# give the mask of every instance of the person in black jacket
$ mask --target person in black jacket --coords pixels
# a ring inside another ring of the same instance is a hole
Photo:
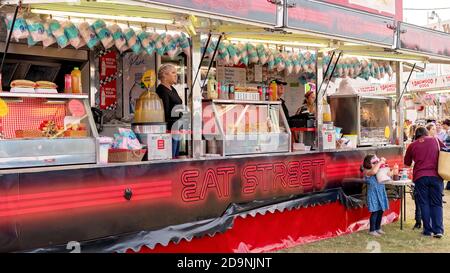
[[[289,120],[289,111],[285,103],[285,99],[281,98],[285,92],[285,87],[287,84],[287,82],[277,79],[275,81],[277,85],[277,96],[278,98],[281,102],[282,109],[287,120],[288,118]]]
[[[171,64],[166,64],[161,66],[158,72],[158,79],[161,81],[156,90],[156,92],[161,99],[163,104],[165,119],[167,125],[167,129],[171,131],[176,131],[181,128],[173,128],[173,126],[178,119],[180,119],[180,115],[176,113],[174,108],[179,105],[182,105],[182,100],[173,86],[173,85],[177,83],[178,78],[177,71],[175,66]],[[177,157],[179,150],[179,146],[180,142],[179,138],[174,135],[172,137],[172,153],[173,157]]]

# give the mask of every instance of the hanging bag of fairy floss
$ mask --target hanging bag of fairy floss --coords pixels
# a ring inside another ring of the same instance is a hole
[[[178,40],[178,44],[185,55],[189,57],[190,55],[190,41],[187,35],[183,33],[182,32]]]
[[[142,48],[142,47],[138,38],[135,32],[132,28],[129,28],[124,30],[124,34],[127,42],[127,44],[135,54],[139,54],[141,52]]]
[[[51,45],[55,43],[56,43],[56,39],[53,35],[50,29],[50,23],[48,22],[46,22],[42,25],[44,25],[44,29],[46,33],[47,38],[45,38],[42,42],[44,48],[46,48]]]
[[[7,28],[8,32],[9,30],[10,32],[12,27],[12,38],[14,38],[17,42],[21,39],[27,39],[29,35],[29,32],[28,27],[26,21],[21,14],[16,16],[16,20],[14,24],[14,26],[12,26],[12,22],[14,17],[14,14],[10,13],[6,15],[5,21]]]
[[[221,61],[221,64],[225,64],[223,65],[229,64],[230,59],[229,58],[229,54],[227,49],[228,43],[224,41],[221,41],[219,44],[218,48],[217,53],[218,54],[217,59]]]
[[[78,29],[73,23],[69,21],[66,21],[62,23],[62,27],[64,28],[64,33],[68,39],[70,44],[75,48],[77,49],[84,45],[85,44],[79,33]]]
[[[239,63],[240,59],[239,54],[238,56],[238,51],[235,45],[230,43],[227,48],[228,53],[230,57],[230,63],[234,65],[237,65]]]
[[[155,49],[157,54],[161,56],[163,56],[165,54],[166,50],[164,42],[165,37],[166,39],[166,34],[164,33],[160,33],[157,38],[154,40],[155,44]]]
[[[277,52],[275,56],[274,67],[278,72],[280,72],[284,70],[285,66],[283,58],[283,55],[279,52]]]
[[[263,44],[258,44],[256,48],[260,64],[263,65],[267,64],[268,58],[266,54],[266,50]]]
[[[178,55],[182,50],[180,44],[180,34],[177,33],[172,36],[172,40],[167,50],[167,55],[172,58],[174,56]]]
[[[166,36],[164,40],[165,50],[167,55],[171,58],[175,57],[176,56],[178,52],[177,41],[178,37],[175,37],[169,34]]]
[[[92,49],[97,46],[100,42],[94,30],[89,24],[88,22],[82,22],[78,27],[78,29],[80,33],[80,35],[84,40],[85,41],[88,48]]]
[[[249,43],[247,45],[247,50],[249,58],[249,63],[252,64],[257,64],[259,60],[258,54],[256,48],[253,44]]]
[[[111,48],[114,44],[114,40],[112,36],[110,31],[108,30],[104,21],[102,20],[96,20],[92,25],[93,28],[101,42],[105,49],[107,49]]]
[[[154,43],[152,43],[152,40],[149,33],[145,31],[142,31],[138,33],[137,36],[140,42],[142,48],[146,53],[150,55],[154,53],[155,49]]]
[[[31,38],[36,42],[41,42],[48,38],[47,32],[45,30],[44,24],[39,18],[33,17],[31,18],[27,18],[26,21]]]
[[[287,58],[285,60],[285,75],[289,75],[292,74],[293,70],[293,62],[292,60],[293,58],[291,53],[289,53],[288,55],[287,53]]]
[[[293,54],[292,58],[293,70],[293,71],[295,74],[299,74],[301,70],[300,60],[299,59],[298,54]]]
[[[206,56],[207,56],[211,59],[213,57],[215,49],[217,45],[217,41],[210,40],[210,42],[208,46],[206,48],[206,41],[205,39],[206,54],[205,52]]]
[[[268,63],[267,61],[268,69],[269,71],[273,70],[275,66],[275,52],[269,49],[268,58]]]
[[[240,53],[240,62],[246,66],[247,66],[249,62],[247,49],[245,44],[239,43],[237,46],[238,49]]]
[[[113,24],[108,28],[112,35],[115,45],[115,46],[120,53],[122,53],[127,50],[129,49],[124,35],[121,29],[117,24]]]
[[[51,20],[49,24],[50,24],[50,29],[53,35],[56,39],[56,41],[59,47],[61,48],[65,48],[69,43],[69,41],[66,35],[63,27],[58,20]]]

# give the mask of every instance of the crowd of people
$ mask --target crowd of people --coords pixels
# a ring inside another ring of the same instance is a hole
[[[443,198],[444,184],[442,179],[438,173],[438,162],[440,150],[450,147],[450,119],[446,119],[440,122],[434,121],[429,121],[425,126],[415,125],[410,125],[409,130],[410,143],[407,148],[404,159],[404,166],[412,167],[413,171],[412,179],[414,183],[413,195],[415,200],[416,208],[416,222],[414,229],[423,227],[422,235],[427,236],[432,236],[436,238],[440,238],[444,235],[443,214]],[[364,158],[362,169],[367,186],[367,202],[368,208],[371,213],[369,234],[375,236],[380,236],[385,233],[381,230],[381,221],[383,213],[388,209],[388,204],[385,186],[377,180],[376,174],[385,161],[384,157],[379,159],[376,155],[370,154]],[[447,182],[446,190],[450,190],[450,182]],[[393,171],[390,175],[399,175]]]

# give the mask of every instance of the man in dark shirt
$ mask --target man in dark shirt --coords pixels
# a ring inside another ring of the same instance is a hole
[[[289,119],[289,111],[286,105],[285,106],[285,101],[282,97],[285,91],[285,87],[287,84],[287,82],[278,79],[274,81],[277,83],[277,96],[281,102],[281,105],[286,119]]]

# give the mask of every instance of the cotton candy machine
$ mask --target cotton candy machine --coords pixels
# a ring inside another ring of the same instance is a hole
[[[136,134],[140,142],[147,147],[148,152],[146,156],[146,160],[169,159],[172,157],[172,139],[170,134],[166,133],[167,127],[164,116],[164,110],[162,102],[158,95],[152,91],[148,90],[139,97],[136,103],[136,109],[133,123],[132,124],[132,129]]]

